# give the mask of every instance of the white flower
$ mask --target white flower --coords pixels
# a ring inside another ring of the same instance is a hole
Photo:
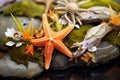
[[[16,32],[14,28],[9,29],[11,28],[7,28],[7,32],[5,32],[5,35],[8,37],[13,38],[14,33]]]
[[[69,27],[70,25],[74,25],[74,28],[75,26],[78,30],[80,27],[78,24],[74,24],[70,22],[68,23]]]
[[[75,24],[75,27],[78,29],[81,27],[77,24]]]
[[[10,47],[15,45],[16,43],[16,47],[20,47],[23,43],[24,42],[19,42],[15,43],[14,41],[8,41],[5,45]]]
[[[7,31],[5,33],[6,37],[8,37],[12,38],[12,39],[17,41],[22,39],[22,33],[18,31],[14,31],[16,30],[13,28],[9,29],[11,28],[7,28]]]
[[[87,51],[94,52],[98,49],[97,48],[96,46],[93,46],[87,49],[89,50]]]
[[[15,45],[15,42],[11,41],[9,41],[4,45],[11,46]]]
[[[13,28],[7,28],[7,31],[5,32],[5,36],[13,39],[13,41],[9,41],[4,45],[8,46],[12,46],[16,45],[16,47],[20,47],[23,43],[24,42],[17,42],[22,39],[22,33],[18,31],[17,31]]]
[[[20,47],[23,43],[24,42],[17,42],[16,45],[16,47]]]

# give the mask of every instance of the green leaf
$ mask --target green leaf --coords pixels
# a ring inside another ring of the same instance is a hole
[[[34,32],[34,30],[32,26],[32,21],[30,21],[29,25],[28,25],[26,30],[29,35],[29,36],[33,36]]]
[[[24,29],[19,18],[16,19],[11,13],[11,15],[13,20],[16,26],[19,31],[23,32],[23,28]]]

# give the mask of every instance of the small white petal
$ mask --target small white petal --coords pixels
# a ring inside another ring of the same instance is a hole
[[[96,48],[98,47],[94,46],[90,48],[89,47],[88,51],[93,52],[94,52],[98,49]]]
[[[23,43],[24,42],[18,42],[17,44],[16,42],[16,47],[20,47]]]
[[[5,34],[7,37],[11,37],[12,38],[14,33],[16,32],[14,28],[9,29],[11,28],[7,28],[7,32],[6,30]]]
[[[11,46],[15,45],[15,42],[11,41],[9,41],[4,45]]]
[[[81,27],[77,24],[74,26],[79,29]]]

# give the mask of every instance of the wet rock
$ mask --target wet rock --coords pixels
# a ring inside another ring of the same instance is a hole
[[[1,14],[0,17],[1,21],[0,19],[0,50],[5,50],[5,47],[1,46],[4,45],[2,43],[5,36],[5,32],[7,29],[8,28],[16,28],[16,27],[11,17],[12,16],[5,16]],[[23,17],[19,17],[22,23],[24,24],[22,25],[26,27],[30,22],[31,20],[31,18]],[[32,18],[33,23],[33,27],[37,28],[38,27],[40,26],[40,21],[41,20],[37,19]]]
[[[16,2],[25,1],[23,0],[0,0],[0,12],[1,12],[5,9],[10,5]],[[33,0],[28,0],[31,1]]]
[[[120,55],[118,46],[110,44],[111,43],[105,42],[101,42],[99,46],[97,51],[95,53],[95,58],[96,62],[94,63],[88,63],[90,64],[83,62],[85,61],[83,61],[79,59],[77,63],[76,64],[73,60],[72,62],[68,60],[70,59],[65,55],[61,53],[56,51],[55,53],[57,54],[54,54],[54,58],[51,65],[51,68],[56,70],[57,68],[57,70],[60,69],[65,69],[72,66],[93,66],[100,63],[104,63],[119,56]]]
[[[51,68],[55,69],[58,68],[56,69],[67,68],[68,67],[70,63],[69,58],[60,52],[56,51],[53,52],[56,53],[53,58],[53,60],[51,64]]]
[[[36,75],[41,73],[43,70],[42,66],[41,68],[38,63],[30,62],[28,63],[28,67],[27,67],[22,64],[18,64],[11,60],[9,55],[5,55],[4,57],[0,59],[0,75],[4,76],[5,77],[10,76],[8,77],[13,76],[14,76],[22,78],[22,77],[29,78],[30,78]]]
[[[87,24],[85,23],[99,22],[104,21],[108,21],[110,17],[111,13],[110,10],[111,9],[106,7],[100,6],[95,6],[88,8],[88,11],[84,12],[82,12],[80,13],[82,17],[81,16],[81,20],[83,21],[83,23]],[[117,12],[114,11],[115,15]],[[87,16],[84,16],[85,15]]]
[[[120,3],[120,0],[114,0],[119,3]]]
[[[7,54],[5,54],[4,57],[3,56],[0,60],[0,75],[5,76],[5,77],[8,76],[14,76],[18,77],[22,78],[20,77],[25,77],[29,78],[41,73],[43,71],[43,67],[39,66],[39,65],[38,63],[30,62],[29,60],[27,67],[25,65],[21,64],[17,64],[15,61],[11,60],[11,57]],[[8,28],[16,28],[16,27],[11,17],[12,16],[5,16],[1,14],[0,15],[0,20],[1,18],[0,25],[0,51],[2,50],[6,50],[6,49],[3,45],[3,41],[5,36],[5,32],[7,29]],[[33,26],[34,28],[38,28],[40,25],[40,20],[38,19],[23,17],[19,17],[21,21],[23,26],[26,27],[28,27],[26,26],[30,23],[31,19],[33,22]]]
[[[9,4],[15,2],[15,0],[0,0],[0,12],[4,10]]]
[[[99,46],[97,50],[94,55],[95,55],[95,59],[96,63],[100,62],[104,62],[115,58],[119,56],[120,54],[119,48],[115,45],[113,45],[107,42],[102,42]]]

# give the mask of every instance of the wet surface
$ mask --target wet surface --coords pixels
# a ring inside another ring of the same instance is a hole
[[[52,69],[46,70],[41,74],[29,79],[24,78],[24,79],[22,77],[22,79],[15,77],[0,77],[0,80],[116,80],[120,80],[120,55],[119,57],[115,59],[110,61],[110,62],[98,65],[91,67],[73,67],[63,70],[50,70]]]

